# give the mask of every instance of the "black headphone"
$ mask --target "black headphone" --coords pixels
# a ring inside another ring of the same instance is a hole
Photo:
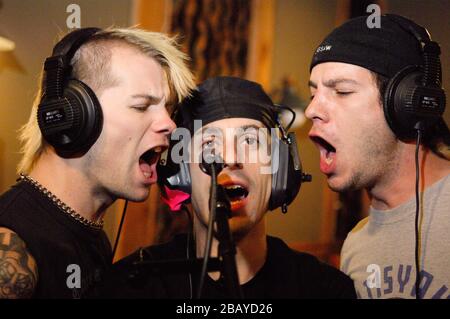
[[[291,132],[287,134],[286,133],[278,118],[276,120],[277,126],[280,132],[280,138],[274,134],[271,135],[271,140],[272,172],[275,164],[276,169],[272,176],[272,180],[271,195],[269,201],[269,209],[273,210],[281,206],[283,214],[287,212],[287,207],[294,199],[298,194],[302,182],[310,182],[312,179],[311,175],[303,173],[300,157],[298,151],[295,133]],[[184,141],[181,139],[173,139],[177,134],[172,133],[171,143],[168,149],[162,154],[157,166],[158,178],[158,184],[161,186],[166,186],[172,189],[178,189],[191,195],[192,183],[188,164],[189,158],[186,154],[179,154],[185,159],[179,163],[174,163],[170,155],[174,146],[179,143],[183,143],[183,149],[187,150],[190,141]],[[181,121],[174,116],[175,124],[180,125]]]
[[[102,129],[103,119],[101,107],[95,94],[89,86],[79,80],[71,78],[72,67],[70,63],[76,51],[94,35],[102,29],[95,28],[82,28],[71,32],[55,45],[51,56],[46,59],[44,66],[44,89],[42,98],[38,107],[37,116],[39,127],[45,140],[53,146],[58,155],[65,157],[69,157],[86,152],[95,142],[99,136]]]
[[[436,42],[432,41],[426,29],[415,24],[403,17],[396,15],[387,14],[385,16],[416,38],[420,45],[423,58],[423,67],[415,65],[408,66],[401,70],[389,81],[384,98],[384,111],[385,117],[391,129],[398,138],[407,140],[416,138],[417,132],[417,124],[420,123],[421,129],[426,130],[431,128],[441,120],[445,109],[446,99],[445,93],[441,86],[442,79],[441,66],[439,56],[441,51],[439,46]]]
[[[312,176],[303,172],[297,145],[296,136],[294,132],[290,132],[286,134],[286,132],[278,117],[276,120],[282,138],[278,138],[274,133],[272,136],[272,168],[276,159],[273,154],[279,154],[278,163],[278,168],[272,176],[272,186],[271,195],[269,201],[269,209],[273,210],[281,206],[283,214],[287,212],[287,206],[294,200],[298,193],[302,182],[312,182]]]

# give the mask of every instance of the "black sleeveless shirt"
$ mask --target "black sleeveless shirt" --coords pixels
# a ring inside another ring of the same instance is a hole
[[[8,228],[17,233],[25,243],[28,250],[36,261],[38,270],[38,280],[33,297],[38,298],[90,298],[98,296],[98,284],[102,279],[103,273],[110,267],[112,260],[111,246],[104,231],[95,229],[80,223],[64,212],[46,196],[29,183],[21,180],[9,190],[0,196],[0,226]],[[81,275],[80,280],[76,279],[77,274]],[[80,283],[80,288],[76,282]]]

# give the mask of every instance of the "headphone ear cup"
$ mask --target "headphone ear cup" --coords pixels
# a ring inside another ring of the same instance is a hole
[[[287,145],[273,134],[272,133],[271,154],[271,168],[272,178],[271,189],[271,193],[269,201],[269,210],[273,210],[281,206],[284,199],[286,187],[288,158],[287,153]]]
[[[296,138],[294,133],[289,133],[288,136],[290,143],[289,145],[286,141],[281,140],[276,137],[272,137],[272,188],[269,203],[269,209],[273,210],[284,205],[289,205],[298,194],[302,180],[302,170],[297,148]]]
[[[303,173],[303,170],[299,154],[298,149],[295,133],[289,133],[288,136],[291,142],[289,146],[289,154],[288,177],[288,184],[287,188],[288,192],[287,205],[291,204],[299,192],[301,185],[303,181],[311,181],[311,176]]]
[[[424,86],[421,83],[423,77],[423,73],[419,67],[409,66],[397,73],[389,82],[386,89],[383,106],[386,120],[390,128],[399,139],[406,140],[410,140],[415,138],[417,133],[415,126],[420,121],[425,129],[429,128],[436,124],[441,117],[445,107],[445,93],[441,88]]]
[[[409,89],[411,91],[411,85],[414,85],[414,79],[419,75],[418,68],[414,67],[407,67],[396,74],[389,82],[386,89],[383,106],[385,118],[390,128],[397,137],[404,139],[413,137],[415,132],[414,129],[415,122],[404,108],[399,92],[404,92]]]
[[[98,138],[101,132],[103,124],[103,116],[101,107],[95,94],[87,85],[80,81],[73,79],[68,81],[62,98],[44,99],[38,107],[38,123],[44,138],[48,143],[54,147],[57,154],[63,157],[70,157],[87,152]]]

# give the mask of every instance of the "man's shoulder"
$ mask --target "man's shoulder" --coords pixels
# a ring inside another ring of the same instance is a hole
[[[306,294],[312,298],[354,298],[355,294],[352,280],[346,275],[338,269],[322,261],[314,255],[292,249],[280,239],[271,237],[269,240],[273,244],[270,246],[278,245],[278,251],[277,255],[272,254],[272,257],[278,258],[277,261],[283,268],[283,272],[290,277],[290,281],[297,279],[303,288],[312,289]]]
[[[28,214],[31,216],[24,216],[23,212],[30,212],[35,210],[38,206],[30,202],[30,198],[22,184],[23,183],[17,183],[4,193],[0,195],[0,227],[6,227],[11,229],[15,231],[15,232],[20,231],[17,228],[24,224],[24,219],[32,218],[37,214]]]
[[[314,256],[308,253],[297,250],[292,248],[285,242],[281,239],[276,237],[271,236],[267,236],[268,249],[270,255],[280,261],[284,259],[289,261],[293,261],[303,263],[313,264],[318,262],[318,259]]]
[[[6,227],[18,233],[25,240],[29,232],[33,232],[33,237],[36,232],[46,233],[49,229],[48,219],[44,218],[41,212],[48,210],[51,206],[46,203],[44,197],[40,198],[37,193],[33,192],[32,188],[24,183],[20,182],[11,187],[11,188],[0,196],[0,227]]]
[[[347,235],[346,239],[344,241],[341,251],[341,270],[342,268],[342,263],[344,259],[345,259],[350,248],[350,247],[354,247],[355,243],[357,247],[359,247],[367,243],[366,239],[365,238],[365,231],[367,227],[369,221],[369,217],[365,217],[356,224],[353,228]]]
[[[41,207],[40,203],[41,203],[40,199],[30,186],[22,182],[18,182],[10,187],[7,191],[0,195],[0,216],[10,213],[15,213],[21,210],[29,210],[33,211]]]
[[[365,217],[357,223],[355,227],[349,232],[349,235],[355,235],[361,232],[366,226],[369,220],[369,217]]]
[[[315,256],[309,253],[304,252],[292,249],[284,242],[280,239],[271,237],[270,240],[276,243],[279,247],[276,257],[281,261],[279,256],[284,255],[286,261],[291,262],[302,272],[306,274],[311,274],[314,272],[327,272],[331,274],[331,275],[335,274],[339,276],[344,275],[344,274],[334,267],[325,263]]]
[[[23,190],[20,184],[15,184],[3,193],[0,196],[0,215],[6,211],[11,208],[12,205],[18,204],[22,203],[21,198],[22,193],[23,195]]]

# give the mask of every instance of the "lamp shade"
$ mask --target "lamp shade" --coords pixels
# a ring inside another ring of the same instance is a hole
[[[15,47],[15,43],[12,41],[4,37],[0,36],[0,51],[10,51],[14,50]]]

